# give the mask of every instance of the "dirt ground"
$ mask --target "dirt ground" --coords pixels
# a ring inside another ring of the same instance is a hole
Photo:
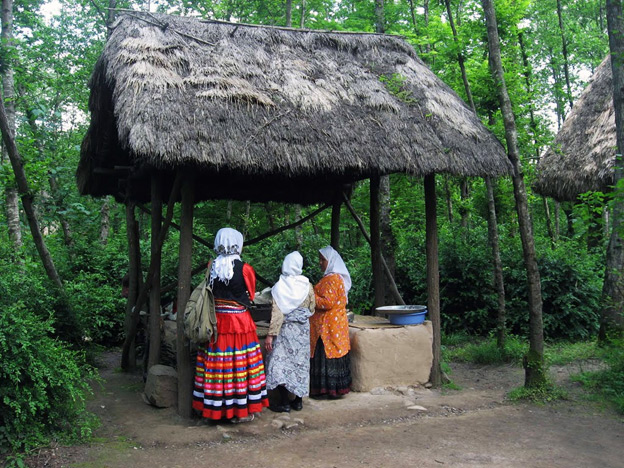
[[[180,419],[174,409],[158,409],[143,403],[142,394],[142,377],[118,372],[119,353],[102,355],[101,374],[105,381],[89,405],[102,421],[95,440],[87,445],[44,449],[27,460],[29,467],[257,467],[287,468],[414,467],[624,467],[624,419],[584,399],[580,388],[569,380],[569,375],[582,369],[579,365],[551,369],[554,378],[569,390],[572,399],[546,406],[512,403],[505,399],[506,392],[523,383],[523,369],[511,366],[453,365],[451,377],[461,390],[431,390],[421,387],[384,388],[368,393],[352,393],[339,400],[304,400],[303,411],[283,415],[266,410],[251,423],[235,425]]]

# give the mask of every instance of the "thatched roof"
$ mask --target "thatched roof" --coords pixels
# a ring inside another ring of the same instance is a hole
[[[613,101],[612,72],[609,56],[600,65],[564,122],[552,146],[541,157],[537,167],[537,177],[533,187],[536,192],[560,201],[574,201],[579,194],[591,191],[610,192],[614,179],[614,167],[616,151],[616,132]]]
[[[91,124],[83,143],[77,176],[80,193],[93,195],[118,194],[124,183],[131,184],[131,198],[149,200],[149,172],[156,169],[168,173],[182,167],[191,167],[200,177],[196,199],[220,198],[283,201],[305,203],[331,200],[338,186],[377,174],[400,172],[421,175],[439,172],[470,176],[501,175],[511,172],[503,147],[460,98],[427,68],[404,39],[387,35],[321,32],[243,25],[164,15],[131,13],[120,16],[91,78]],[[388,87],[383,79],[392,79]]]

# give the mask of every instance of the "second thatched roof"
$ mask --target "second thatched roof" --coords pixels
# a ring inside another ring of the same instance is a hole
[[[90,85],[91,125],[83,143],[77,176],[80,193],[97,196],[120,193],[128,185],[131,199],[149,200],[149,174],[155,170],[169,174],[182,167],[191,168],[199,177],[195,200],[219,198],[266,200],[306,203],[332,200],[338,186],[378,174],[401,172],[420,175],[442,172],[466,176],[505,175],[511,170],[501,143],[487,130],[462,100],[427,68],[403,38],[382,35],[320,32],[233,24],[165,15],[130,13],[120,17],[94,71]]]
[[[574,201],[580,194],[590,191],[610,192],[614,179],[614,167],[616,152],[616,132],[613,99],[612,73],[610,60],[608,56],[599,66],[585,89],[574,105],[557,135],[554,144],[541,157],[537,167],[536,180],[533,185],[534,190],[542,195],[551,197],[559,201]]]

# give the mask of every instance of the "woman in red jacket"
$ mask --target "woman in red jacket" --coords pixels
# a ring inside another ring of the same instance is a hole
[[[248,310],[255,295],[255,272],[251,266],[241,261],[240,256],[243,245],[243,237],[241,233],[231,228],[223,228],[217,232],[215,240],[215,250],[218,255],[210,267],[210,282],[215,300],[215,305],[217,320],[217,339],[208,343],[198,351],[193,397],[193,408],[201,413],[202,417],[214,420],[230,419],[234,422],[245,422],[253,420],[254,414],[262,411],[268,404],[264,366],[255,324]]]

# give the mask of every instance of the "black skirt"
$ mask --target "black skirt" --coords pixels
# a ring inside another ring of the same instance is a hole
[[[319,338],[316,345],[314,356],[310,361],[310,397],[326,395],[333,397],[337,397],[349,393],[351,384],[350,359],[349,352],[344,357],[331,359],[327,358],[322,340]]]

